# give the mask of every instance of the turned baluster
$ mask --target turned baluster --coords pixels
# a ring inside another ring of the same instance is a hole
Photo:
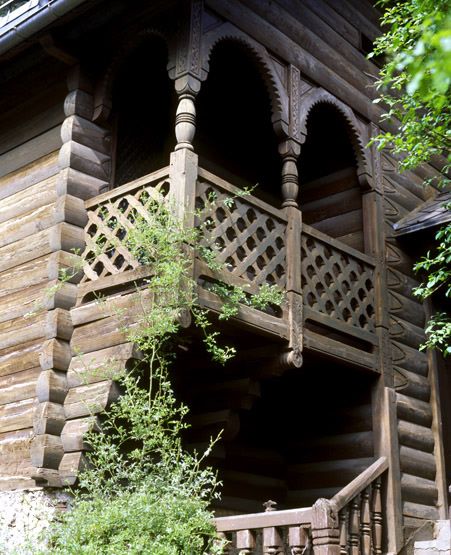
[[[288,542],[290,549],[290,555],[303,555],[304,551],[308,545],[309,541],[309,531],[307,528],[299,526],[289,527],[288,534]]]
[[[191,91],[183,93],[179,97],[179,101],[176,113],[175,132],[177,140],[177,144],[174,150],[179,150],[185,148],[189,150],[193,150],[192,141],[193,141],[196,129],[196,113],[194,101],[194,95]]]
[[[282,540],[278,531],[276,527],[268,527],[263,529],[263,555],[279,555],[282,551]],[[271,512],[276,511],[277,502],[269,500],[262,504],[265,508],[265,512]]]
[[[360,534],[360,517],[359,496],[357,496],[351,501],[350,522],[350,531],[349,535],[350,551],[350,555],[359,555],[360,549],[359,532]]]
[[[239,530],[236,535],[236,547],[238,550],[238,555],[253,555],[256,544],[255,537],[255,532],[251,530]]]
[[[381,482],[379,477],[373,485],[372,504],[371,510],[372,514],[372,523],[371,527],[372,531],[373,549],[374,555],[381,555],[382,551],[382,510],[381,487]]]
[[[283,553],[283,543],[280,535],[276,527],[269,527],[263,529],[263,555],[279,555]]]
[[[347,555],[348,551],[348,526],[349,510],[346,506],[339,514],[340,543],[340,555]]]
[[[367,488],[362,492],[361,499],[361,521],[360,525],[361,535],[361,545],[362,555],[370,555],[371,549],[371,527],[370,512],[369,489]]]

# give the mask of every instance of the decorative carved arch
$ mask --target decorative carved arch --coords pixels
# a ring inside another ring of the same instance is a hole
[[[120,44],[115,53],[102,73],[96,85],[94,95],[94,104],[93,121],[106,121],[110,114],[112,106],[112,93],[115,79],[126,58],[150,38],[155,37],[162,39],[166,46],[168,51],[168,68],[171,64],[171,60],[175,57],[174,46],[160,30],[153,28],[146,28],[130,36]]]
[[[333,106],[345,120],[349,136],[357,162],[357,173],[360,185],[363,189],[371,189],[371,176],[367,153],[364,145],[363,132],[361,124],[357,119],[353,111],[346,105],[331,94],[320,87],[309,92],[301,99],[299,109],[299,120],[301,139],[301,144],[304,143],[307,137],[307,124],[308,118],[313,108],[321,104],[327,104]]]
[[[285,86],[277,71],[274,63],[267,51],[263,46],[229,23],[224,24],[208,32],[204,35],[202,40],[201,55],[202,81],[206,80],[208,75],[210,58],[215,47],[219,42],[228,41],[238,42],[247,50],[255,63],[258,71],[262,77],[269,95],[271,103],[272,120],[273,126],[277,134],[280,138],[284,138],[288,137],[289,115],[289,107],[288,94]]]

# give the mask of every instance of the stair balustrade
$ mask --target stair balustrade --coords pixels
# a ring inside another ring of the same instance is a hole
[[[389,467],[386,457],[381,457],[347,485],[331,499],[319,499],[312,507],[277,511],[272,509],[261,513],[215,518],[215,525],[221,540],[227,543],[222,554],[227,555],[381,555],[383,551],[384,531],[384,520],[381,487],[383,475]]]

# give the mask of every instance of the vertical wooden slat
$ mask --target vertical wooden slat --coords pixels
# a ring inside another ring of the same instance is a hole
[[[370,555],[371,549],[371,537],[370,514],[370,494],[368,488],[362,492],[361,497],[361,521],[360,525],[361,535],[360,542],[361,540],[361,549],[362,555]]]
[[[350,555],[359,555],[360,547],[360,540],[359,536],[360,530],[360,507],[359,500],[360,496],[356,496],[351,503],[350,520]]]
[[[372,505],[371,509],[372,515],[372,523],[371,527],[372,529],[373,551],[374,555],[381,555],[382,551],[382,526],[383,518],[382,511],[381,488],[381,480],[379,477],[373,485],[372,498]]]

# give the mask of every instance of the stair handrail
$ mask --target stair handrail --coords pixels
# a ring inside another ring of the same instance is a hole
[[[338,512],[357,496],[370,486],[372,482],[384,473],[388,469],[389,465],[387,457],[383,456],[379,458],[353,480],[338,492],[330,501],[336,511]]]
[[[311,506],[304,508],[300,508],[284,510],[276,510],[268,512],[263,512],[214,518],[215,525],[218,532],[230,532],[248,529],[258,529],[270,527],[304,525],[310,524],[311,518]]]

